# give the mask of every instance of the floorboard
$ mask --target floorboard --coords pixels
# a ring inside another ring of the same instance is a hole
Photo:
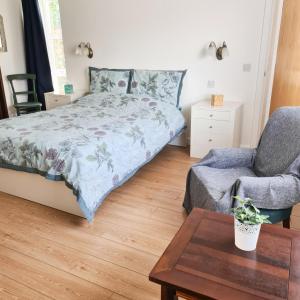
[[[12,196],[0,192],[0,299],[77,299],[124,300],[129,299],[144,300],[159,299],[160,291],[159,286],[149,282],[148,275],[153,266],[185,219],[186,215],[182,208],[186,175],[190,166],[196,160],[190,158],[186,149],[168,145],[152,162],[148,164],[125,184],[110,195],[99,209],[92,225],[81,218]],[[296,208],[292,221],[292,226],[300,228],[300,208]]]
[[[18,299],[35,300],[39,300],[50,299],[50,298],[20,283],[1,274],[0,275],[0,299],[10,299],[14,300]]]
[[[136,299],[159,299],[160,287],[148,281],[148,274],[186,217],[182,207],[186,174],[191,164],[196,161],[188,157],[187,149],[169,146],[159,156],[137,173],[134,177],[108,197],[97,213],[94,222],[90,224],[81,218],[12,196],[0,192],[0,299],[109,299],[113,300]]]

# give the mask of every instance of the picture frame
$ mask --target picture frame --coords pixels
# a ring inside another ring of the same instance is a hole
[[[7,52],[7,46],[5,34],[3,18],[1,14],[0,17],[0,52]]]

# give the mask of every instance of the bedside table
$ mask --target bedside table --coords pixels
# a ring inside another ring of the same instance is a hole
[[[54,92],[44,93],[45,99],[46,109],[49,110],[59,106],[65,105],[70,103],[74,100],[73,98],[73,94],[68,95],[62,94],[55,94]]]
[[[216,148],[236,147],[240,147],[241,112],[242,104],[238,102],[225,102],[223,106],[211,106],[210,102],[203,101],[193,105],[191,109],[191,129],[190,152],[190,157],[203,158],[211,149]]]

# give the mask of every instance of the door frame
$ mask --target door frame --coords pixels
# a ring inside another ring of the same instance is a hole
[[[268,119],[271,101],[272,91],[275,69],[279,39],[282,15],[282,12],[284,0],[266,0],[265,5],[264,20],[262,28],[262,32],[261,47],[258,62],[258,66],[254,104],[254,110],[251,134],[251,147],[256,147],[262,131]]]

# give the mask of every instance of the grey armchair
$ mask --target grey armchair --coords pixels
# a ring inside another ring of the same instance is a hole
[[[230,148],[222,149],[213,149],[198,163],[192,166],[187,178],[186,192],[183,205],[189,213],[193,207],[200,207],[205,209],[227,213],[231,213],[231,209],[238,204],[232,197],[237,195],[253,199],[256,206],[260,208],[264,213],[269,215],[272,223],[284,221],[284,227],[289,227],[289,219],[293,206],[300,201],[300,107],[284,107],[274,112],[268,122],[263,132],[257,149]]]

